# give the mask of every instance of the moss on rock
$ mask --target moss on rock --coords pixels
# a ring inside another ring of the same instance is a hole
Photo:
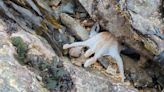
[[[26,54],[28,47],[28,45],[23,41],[21,37],[12,37],[11,40],[12,44],[17,48],[17,53],[16,57],[21,64],[24,64],[24,59],[25,61]]]
[[[64,69],[62,61],[59,60],[59,57],[55,56],[54,56],[52,61],[46,60],[41,56],[30,54],[32,55],[25,55],[27,54],[28,46],[23,40],[21,37],[12,37],[11,40],[12,44],[16,47],[17,51],[17,53],[16,57],[21,64],[27,65],[34,69],[36,69],[41,77],[42,77],[42,80],[46,87],[47,88],[50,90],[55,91],[60,91],[65,92],[72,89],[73,87],[73,83],[71,78],[68,72]],[[26,58],[26,62],[25,64],[25,60]]]
[[[44,58],[40,56],[32,55],[31,54],[29,61],[27,61],[30,67],[32,67],[40,72],[39,74],[42,78],[42,80],[46,87],[47,88],[50,90],[62,92],[65,92],[72,89],[73,87],[73,83],[71,78],[68,72],[64,69],[63,62],[58,59],[60,57],[55,56],[54,55],[53,60],[49,61],[48,60],[44,60]]]

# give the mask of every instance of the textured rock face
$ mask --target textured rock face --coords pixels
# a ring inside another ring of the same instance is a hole
[[[161,3],[160,4],[160,0],[128,0],[126,1],[127,5],[126,6],[132,18],[132,26],[143,34],[148,34],[152,33],[157,34],[158,31],[161,31],[157,29],[160,28],[163,24],[162,25],[162,20],[160,19],[160,15],[161,15],[159,11],[159,7]]]
[[[48,91],[57,92],[124,92],[134,92],[138,91],[135,88],[131,87],[125,83],[119,83],[114,81],[118,79],[117,73],[117,66],[107,61],[112,61],[107,59],[105,64],[104,61],[106,60],[100,60],[102,65],[107,69],[108,74],[104,75],[105,70],[96,62],[92,67],[86,69],[82,68],[82,63],[87,59],[81,56],[84,52],[79,48],[74,48],[70,49],[69,54],[71,60],[73,64],[71,64],[70,60],[62,59],[56,55],[58,51],[53,49],[57,47],[52,45],[53,43],[57,43],[61,48],[63,44],[76,41],[79,39],[83,40],[88,39],[88,32],[91,28],[95,21],[94,20],[102,24],[99,32],[104,31],[104,28],[114,33],[118,36],[125,34],[124,36],[129,35],[130,37],[134,36],[126,25],[125,20],[123,16],[119,16],[120,12],[115,1],[120,2],[122,6],[122,8],[126,8],[130,14],[132,19],[131,23],[133,27],[139,31],[144,35],[150,34],[154,34],[163,37],[158,34],[151,32],[160,32],[156,27],[162,26],[161,22],[158,18],[160,14],[157,12],[159,4],[159,0],[0,0],[0,10],[1,12],[0,17],[4,13],[10,18],[19,24],[19,27],[16,23],[10,24],[10,20],[4,22],[0,20],[0,88],[0,92],[18,92],[22,91],[33,92],[44,92]],[[159,69],[154,69],[155,65],[151,64],[148,64],[149,66],[154,65],[148,68],[146,72],[145,68],[141,69],[144,65],[142,67],[138,66],[138,58],[135,63],[135,61],[127,57],[123,56],[126,73],[126,76],[128,83],[130,80],[134,87],[145,90],[142,92],[153,90],[151,91],[156,92],[157,87],[161,87],[164,88],[164,83],[162,74],[164,75],[162,69],[162,73],[155,70]],[[56,22],[55,23],[56,18],[50,17],[53,16],[59,18],[59,14],[63,24],[67,27],[73,30],[62,30],[57,26],[62,26]],[[40,35],[46,31],[49,35],[42,36],[46,38],[47,41],[43,38],[35,34],[31,34],[35,31],[42,30],[40,34],[38,33]],[[38,2],[38,4],[47,11],[44,11],[35,5],[34,5],[34,1]],[[164,46],[161,41],[157,41],[159,46]],[[44,83],[47,90],[43,87],[42,82]],[[79,7],[81,2],[84,7]],[[23,66],[19,64],[21,59]],[[133,45],[136,44],[132,38]],[[8,34],[3,30],[7,30]],[[129,40],[128,38],[124,38],[125,40]],[[143,62],[147,61],[143,58]],[[50,16],[45,17],[45,15],[50,15]],[[71,32],[75,33],[72,36]],[[46,37],[51,38],[52,39],[47,39]],[[90,16],[87,17],[88,13]],[[89,19],[92,17],[93,20]],[[84,27],[81,26],[82,23]],[[91,21],[89,24],[89,20]],[[62,49],[60,52],[62,53]],[[53,48],[52,50],[51,45]]]
[[[0,91],[3,92],[20,92],[24,91],[25,92],[48,92],[48,90],[47,90],[41,86],[41,85],[36,78],[36,75],[25,68],[21,66],[15,65],[11,65],[7,63],[3,63],[8,61],[2,61],[0,64],[1,67],[0,72],[1,76],[0,77]]]
[[[80,23],[79,23],[74,19],[67,14],[63,13],[60,15],[62,23],[72,30],[74,32],[71,32],[77,34],[75,36],[79,39],[84,40],[88,39],[89,35],[89,34],[86,29],[81,26]]]
[[[52,60],[52,57],[56,56],[56,55],[53,50],[45,39],[39,36],[28,33],[23,30],[20,29],[19,32],[13,33],[10,38],[17,37],[21,37],[24,42],[28,45],[28,49],[29,49],[27,54],[31,54],[35,53],[37,55],[44,56],[45,59]]]
[[[124,92],[137,92],[137,90],[132,87],[130,87],[126,84],[113,82],[112,79],[98,75],[95,74],[73,65],[67,58],[64,58],[60,60],[56,60],[54,61],[57,62],[63,61],[63,63],[58,65],[52,64],[51,65],[47,62],[51,62],[51,61],[54,56],[58,59],[60,58],[58,57],[57,57],[55,53],[49,45],[44,39],[39,37],[39,36],[28,33],[21,29],[11,35],[11,36],[6,34],[4,30],[5,30],[6,25],[2,25],[3,22],[1,20],[0,31],[0,38],[4,40],[0,40],[1,41],[0,48],[0,67],[1,65],[0,72],[0,91],[3,92],[19,92],[23,91],[28,92],[47,92],[49,91],[44,88],[43,88],[41,84],[43,82],[40,82],[36,79],[36,75],[25,67],[20,65],[16,59],[14,57],[14,53],[17,54],[17,53],[14,47],[10,42],[10,38],[16,37],[20,37],[28,46],[28,50],[26,53],[26,63],[31,63],[34,69],[37,69],[33,71],[37,71],[40,68],[44,70],[40,72],[45,72],[45,74],[41,76],[42,78],[37,77],[40,81],[42,80],[46,80],[52,81],[51,77],[44,77],[50,75],[48,74],[52,74],[49,76],[53,76],[58,79],[57,80],[49,84],[48,87],[51,87],[51,91],[55,91],[55,90],[60,91],[65,90],[60,88],[53,90],[52,86],[53,87],[55,87],[56,83],[61,83],[59,87],[64,87],[67,91],[67,89],[72,92]],[[49,72],[46,72],[46,68],[43,67],[48,67],[50,66],[52,68],[47,68]],[[65,74],[54,73],[57,72],[59,71]],[[59,67],[63,67],[64,70],[57,70],[62,68]],[[57,75],[54,76],[54,74],[59,74],[59,76]],[[35,44],[37,45],[35,46],[31,46]],[[70,87],[69,85],[74,85]],[[45,78],[49,78],[50,79],[45,79]]]
[[[116,83],[111,80],[113,79],[108,79],[107,77],[103,77],[98,75],[96,75],[76,66],[75,66],[72,64],[71,63],[68,59],[65,58],[60,60],[63,61],[62,66],[64,68],[64,72],[67,72],[70,77],[71,77],[71,80],[68,79],[68,81],[72,81],[73,83],[73,88],[71,88],[71,91],[74,92],[98,92],[96,91],[101,92],[117,92],[122,91],[133,92],[137,92],[137,90],[132,87],[130,87],[124,84],[120,83]],[[51,60],[44,61],[45,58],[43,58],[47,56],[39,55],[35,52],[34,51],[36,50],[34,50],[32,55],[35,56],[40,57],[40,59],[44,59],[39,61],[41,61],[46,62]],[[47,51],[51,51],[51,47],[46,47],[47,49]],[[40,46],[44,48],[45,43],[43,42],[44,43],[39,45],[42,45]],[[33,62],[37,62],[38,61],[37,59],[33,59]],[[24,35],[29,33],[24,32]],[[55,72],[55,70],[51,71],[54,72]],[[68,85],[70,84],[65,83]],[[36,49],[37,48],[32,48],[35,49]],[[23,36],[22,37],[24,40]],[[52,57],[54,56],[49,56]],[[61,81],[60,83],[62,84]],[[33,40],[35,40],[34,38]],[[55,55],[55,52],[54,53]]]
[[[128,10],[131,16],[131,23],[133,27],[134,28],[138,31],[144,35],[148,35],[151,36],[151,40],[152,39],[158,44],[158,48],[157,46],[156,51],[151,50],[154,54],[158,54],[164,50],[164,41],[162,40],[164,37],[163,33],[162,35],[162,30],[161,30],[164,25],[162,21],[161,15],[163,14],[159,12],[159,7],[161,3],[161,1],[159,0],[127,0],[126,3],[127,5],[123,8],[127,7]],[[158,37],[155,37],[156,36]],[[159,39],[160,38],[162,39]]]
[[[149,17],[153,16],[154,13],[157,12],[158,9],[160,4],[160,0],[127,0],[127,5],[128,9],[138,14],[139,14],[144,17]]]
[[[1,37],[0,44],[0,77],[0,91],[3,92],[36,92],[48,92],[48,90],[46,90],[36,78],[36,75],[28,70],[26,67],[21,66],[18,62],[14,57],[14,53],[16,53],[16,51],[12,44],[11,43],[9,39],[9,37],[5,31],[6,29],[6,25],[0,18],[0,39]]]
[[[136,31],[148,37],[154,41],[157,46],[150,42],[151,44],[150,48],[152,47],[152,49],[148,49],[145,45],[145,49],[146,48],[151,52],[153,52],[153,54],[157,55],[160,53],[161,53],[161,57],[159,57],[159,60],[158,59],[154,61],[157,61],[163,61],[162,54],[162,53],[164,50],[164,36],[162,32],[164,24],[163,19],[162,11],[160,11],[160,6],[163,10],[163,6],[162,4],[163,0],[126,0],[126,1],[127,2],[123,2],[125,1],[125,0],[121,0],[121,5],[125,7],[122,8],[126,8],[129,13],[131,18],[130,21],[133,28],[137,30]],[[153,81],[153,76],[157,77],[157,83],[159,83],[163,88],[163,82],[164,81],[159,78],[163,76],[163,72],[162,68],[158,67],[159,66],[153,67],[156,65],[153,63],[147,66],[150,68],[148,68],[149,72],[147,70],[145,74],[136,73],[134,73],[140,76],[137,76],[137,77],[139,81],[134,82],[134,86],[150,86]],[[132,69],[127,69],[132,71],[134,70]],[[144,81],[148,81],[146,82],[142,82],[143,80],[144,78]],[[150,75],[148,78],[147,74]],[[132,80],[133,80],[134,76],[133,76]],[[140,63],[142,61],[141,59]],[[151,70],[152,68],[153,70],[153,71]],[[136,71],[141,71],[139,70],[138,70]],[[149,78],[152,77],[152,79]],[[161,67],[163,67],[162,65]],[[145,75],[146,73],[146,77]]]
[[[63,64],[65,68],[70,74],[72,78],[73,82],[74,83],[76,92],[138,92],[137,90],[132,87],[127,86],[127,85],[120,83],[116,83],[112,82],[112,80],[105,77],[104,77],[97,75],[96,75],[85,70],[81,68],[75,66],[71,64],[70,63],[68,60],[64,59],[65,62]]]

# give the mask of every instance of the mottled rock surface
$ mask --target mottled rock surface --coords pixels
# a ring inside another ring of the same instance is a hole
[[[21,37],[24,42],[28,45],[28,49],[29,49],[27,53],[27,54],[31,54],[35,53],[35,55],[42,56],[44,56],[46,60],[47,59],[52,60],[52,57],[56,56],[56,55],[51,47],[45,39],[35,34],[31,34],[27,32],[23,31],[25,30],[20,29],[18,32],[14,33],[10,36],[12,38],[17,37]]]
[[[87,61],[83,55],[86,48],[83,49],[79,48],[72,48],[69,52],[60,50],[60,54],[64,53],[65,54],[64,58],[60,57],[56,48],[56,47],[60,47],[61,50],[64,43],[72,43],[75,41],[84,40],[88,39],[88,32],[93,29],[91,28],[95,22],[100,23],[100,30],[97,32],[108,31],[114,33],[114,35],[119,37],[120,35],[125,34],[121,39],[126,41],[132,45],[137,44],[138,38],[149,37],[157,42],[159,48],[156,48],[155,54],[159,54],[163,49],[163,40],[158,39],[163,37],[163,24],[160,12],[158,10],[160,4],[160,0],[85,0],[15,0],[0,0],[0,8],[1,14],[5,21],[0,20],[0,70],[0,92],[18,92],[22,91],[29,92],[49,92],[47,91],[56,92],[137,92],[137,87],[142,92],[161,92],[164,87],[164,82],[163,78],[164,74],[163,69],[156,64],[148,61],[142,54],[138,57],[131,54],[132,57],[122,56],[124,62],[126,78],[125,83],[119,82],[118,66],[111,60],[103,58],[99,59],[100,63],[96,63],[88,68],[83,68],[83,62]],[[130,15],[130,23],[126,22],[124,10]],[[134,34],[140,33],[144,36],[139,37]],[[116,5],[120,4],[121,9]],[[38,31],[38,36],[34,33]],[[59,15],[61,15],[61,20],[59,19]],[[60,22],[65,25],[60,25]],[[127,35],[131,38],[126,38]],[[133,27],[132,31],[129,30]],[[35,5],[37,1],[38,5]]]
[[[71,29],[72,32],[71,33],[75,34],[75,36],[79,39],[84,40],[88,39],[89,35],[88,31],[83,27],[81,26],[79,22],[78,22],[73,18],[67,14],[65,13],[63,13],[60,15],[62,23],[66,26]]]
[[[66,62],[63,62],[64,66],[65,69],[69,72],[71,76],[75,86],[76,92],[85,92],[83,91],[88,92],[126,92],[124,91],[129,92],[138,92],[137,90],[132,87],[130,87],[127,85],[122,83],[118,83],[112,82],[112,79],[91,73],[90,72],[85,70],[85,69],[80,68],[73,65],[66,59],[62,60]]]
[[[136,29],[139,32],[143,34],[143,35],[147,35],[151,37],[151,39],[153,39],[156,43],[157,45],[158,43],[158,47],[155,49],[158,50],[153,52],[154,54],[158,54],[164,50],[164,36],[162,32],[162,28],[164,25],[163,20],[161,16],[162,16],[162,12],[159,11],[159,8],[161,4],[161,0],[127,0],[126,2],[126,6],[124,8],[126,7],[131,17],[131,24],[135,30]],[[152,44],[153,46],[153,43]]]
[[[136,88],[131,87],[127,84],[114,82],[112,79],[99,75],[97,75],[88,71],[84,69],[73,65],[67,58],[63,58],[61,59],[58,57],[44,38],[38,36],[34,34],[31,34],[18,27],[18,30],[11,35],[11,36],[7,34],[4,30],[5,30],[5,25],[7,25],[3,22],[2,22],[0,27],[1,27],[0,37],[4,40],[0,40],[2,45],[1,46],[0,54],[1,60],[0,65],[1,67],[0,72],[1,70],[0,81],[1,85],[0,90],[3,92],[18,92],[22,91],[29,92],[48,92],[48,90],[43,87],[43,83],[45,83],[46,87],[51,91],[61,91],[82,92],[120,92],[124,91],[129,92],[137,92]],[[19,64],[17,59],[15,59],[14,54],[16,55],[19,53],[17,53],[19,48],[16,45],[15,49],[11,42],[10,38],[19,37],[22,39],[23,43],[27,45],[28,47],[27,51],[25,51],[26,54],[23,61],[23,66]],[[27,69],[25,65],[29,66],[28,67]]]
[[[25,67],[20,65],[16,59],[15,60],[14,54],[16,54],[16,50],[15,49],[11,43],[8,35],[5,30],[6,30],[6,25],[2,19],[0,19],[0,39],[1,37],[0,44],[0,77],[0,91],[3,92],[36,92],[50,92],[45,88],[43,87],[43,83],[39,81],[36,79],[37,75],[30,71]]]

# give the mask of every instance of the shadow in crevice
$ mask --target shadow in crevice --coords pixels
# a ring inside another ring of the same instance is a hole
[[[164,18],[164,0],[161,0],[161,5],[159,7],[159,11],[161,14],[161,18]],[[164,21],[163,20],[163,22],[164,22]]]

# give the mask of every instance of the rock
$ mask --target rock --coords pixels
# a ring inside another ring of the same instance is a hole
[[[36,2],[40,7],[44,9],[50,13],[52,13],[52,11],[50,7],[49,8],[49,3],[48,2],[50,1],[41,0],[37,0]]]
[[[11,37],[11,38],[16,37],[20,37],[22,38],[24,42],[28,44],[28,49],[29,49],[27,53],[30,54],[36,53],[34,54],[37,55],[44,56],[45,60],[46,59],[52,60],[52,57],[55,56],[56,56],[56,55],[53,50],[53,49],[49,47],[51,47],[45,39],[41,37],[36,35],[37,34],[31,34],[27,32],[24,32],[26,31],[20,29],[18,32],[12,34]]]
[[[5,30],[7,26],[3,20],[1,18],[0,20],[0,40],[1,38],[0,43],[0,49],[1,47],[0,52],[0,58],[1,62],[5,61],[9,61],[7,63],[11,64],[12,65],[18,65],[18,63],[14,57],[13,54],[16,54],[16,52],[15,48],[14,48],[9,40],[9,38],[6,32],[5,31]]]
[[[140,92],[159,92],[159,90],[152,88],[148,88],[144,89],[141,89]]]
[[[112,33],[117,34],[114,36],[118,37],[119,36],[123,34],[121,33],[125,33],[127,32],[127,28],[125,32],[124,30],[126,27],[121,25],[125,24],[125,21],[122,16],[121,18],[118,14],[117,16],[117,11],[115,9],[114,2],[116,1],[109,0],[111,1],[107,0],[99,1],[95,2],[94,0],[78,0],[80,3],[85,9],[88,13],[92,19],[98,21],[102,28],[107,30],[111,32]],[[116,31],[118,30],[123,30],[121,31]]]
[[[164,87],[164,78],[163,80],[164,75],[160,75],[157,80],[158,83],[163,87]]]
[[[19,92],[23,91],[30,92],[49,92],[48,90],[44,88],[42,84],[36,79],[36,75],[28,70],[27,68],[17,65],[12,65],[7,63],[3,63],[8,61],[2,61],[0,64],[1,68],[0,71],[1,71],[0,75],[1,73],[0,80],[1,80],[0,87],[0,91],[3,92]]]
[[[125,3],[127,3],[127,6],[126,6],[128,10],[131,17],[131,24],[133,27],[134,28],[144,35],[149,35],[151,38],[152,39],[156,42],[157,45],[158,43],[158,47],[155,46],[157,51],[152,52],[157,55],[158,54],[164,50],[164,41],[161,39],[164,39],[164,35],[161,33],[161,29],[164,24],[161,20],[161,16],[159,11],[160,1],[161,0],[150,0],[152,1],[148,0],[143,1],[141,0],[129,0]],[[156,36],[158,37],[155,37]]]
[[[66,2],[66,3],[61,5],[60,7],[60,11],[61,9],[62,13],[66,13],[73,14],[74,12],[74,8],[75,10],[74,6],[75,8],[73,1],[69,0],[71,1],[67,0],[70,2]]]
[[[126,6],[129,11],[133,21],[130,22],[132,22],[132,26],[143,34],[146,34],[146,32],[155,32],[155,30],[158,31],[154,28],[156,27],[158,28],[159,26],[159,29],[162,21],[160,21],[159,16],[159,15],[155,13],[158,13],[158,8],[160,4],[160,0],[153,0],[149,1],[149,0],[142,1],[128,0],[127,2],[127,6]],[[133,13],[132,12],[132,11],[136,13],[135,14]],[[144,11],[143,9],[144,7]]]
[[[113,81],[108,79],[108,78],[103,77],[99,75],[99,76],[89,72],[81,68],[74,66],[70,63],[69,62],[68,60],[64,58],[63,63],[64,66],[67,71],[69,72],[75,86],[76,92],[85,92],[83,91],[88,92],[126,92],[124,91],[129,92],[138,92],[137,90],[126,85],[120,83],[116,83],[112,82]]]
[[[27,55],[26,59],[27,59],[29,66],[32,66],[32,71],[36,73],[36,71],[38,71],[40,76],[43,77],[38,79],[42,79],[46,86],[46,87],[52,91],[56,91],[69,90],[73,92],[96,92],[94,91],[103,92],[116,92],[120,91],[139,92],[134,88],[129,86],[122,83],[117,83],[112,80],[112,79],[91,73],[79,67],[77,67],[71,64],[71,62],[67,59],[64,58],[60,59],[55,53],[45,40],[40,40],[43,39],[39,37],[39,36],[27,33],[22,30],[19,31],[19,32],[12,34],[11,38],[12,37],[18,37],[18,36],[22,38],[24,42],[28,43],[29,45],[29,50],[26,55]],[[46,51],[46,53],[50,53],[49,56],[45,55],[44,56],[45,52],[43,52]],[[30,44],[36,44],[37,42],[37,45],[35,46],[30,46]],[[37,49],[39,48],[43,49],[45,51],[43,51]],[[24,74],[26,73],[22,73],[20,74]]]
[[[92,19],[94,20],[98,20],[98,21],[102,28],[109,31],[116,37],[117,37],[119,41],[126,44],[132,48],[133,48],[150,59],[154,58],[153,57],[153,53],[159,53],[161,51],[158,51],[158,46],[154,44],[156,43],[150,39],[147,39],[150,37],[142,36],[132,29],[131,24],[130,22],[129,24],[129,15],[126,13],[130,11],[126,11],[126,3],[128,2],[125,2],[126,0],[120,0],[120,2],[124,2],[124,3],[125,4],[119,6],[123,6],[125,7],[121,10],[122,9],[118,6],[118,2],[115,0],[103,0],[95,2],[94,0],[78,0],[85,9],[89,14]],[[144,46],[142,45],[141,46],[140,42],[144,42]],[[161,40],[160,42],[156,41],[160,44]],[[143,47],[145,46],[144,50],[143,48]],[[124,9],[125,11],[125,12],[123,11]],[[134,1],[136,0],[131,0]],[[134,44],[135,42],[135,46]],[[150,53],[151,51],[152,53]],[[158,34],[158,31],[157,32]],[[152,44],[149,44],[150,43]]]
[[[102,57],[98,59],[99,63],[106,69],[108,68],[109,64],[109,59],[105,57]]]
[[[53,2],[52,4],[50,1],[50,6],[52,6],[52,8],[54,11],[55,16],[58,17],[59,17],[61,13],[65,13],[74,14],[75,10],[74,6],[75,8],[75,6],[73,1],[71,0],[61,1],[63,0],[56,0],[51,2]]]
[[[156,46],[156,51],[152,50],[150,51],[154,52],[155,55],[160,55],[158,56],[154,57],[155,61],[159,61],[163,59],[162,56],[162,51],[164,51],[164,41],[163,39],[164,35],[162,33],[162,28],[164,24],[162,21],[163,18],[161,14],[164,12],[159,10],[160,6],[163,7],[162,2],[164,1],[158,0],[127,0],[126,3],[127,6],[125,6],[128,10],[131,17],[131,23],[132,27],[142,34],[147,35],[152,39],[155,41],[158,46],[157,48]],[[162,64],[159,66],[154,63],[146,62],[148,63],[147,66],[146,73],[150,73],[148,74],[153,78],[158,78],[154,81],[160,84],[159,85],[163,87],[164,82],[163,81],[162,76],[163,78],[163,71],[164,70],[160,71],[161,69],[160,67]],[[154,45],[153,43],[150,44]],[[147,78],[148,80],[150,79],[148,78]]]
[[[138,88],[144,88],[149,87],[153,85],[153,81],[151,76],[149,76],[148,72],[146,72],[142,67],[141,68],[139,64],[130,58],[126,57],[128,56],[123,56],[124,66],[125,72],[126,70],[127,79],[134,82],[134,86]]]
[[[89,34],[86,30],[86,29],[81,26],[79,22],[78,22],[70,16],[67,14],[63,13],[60,15],[62,23],[66,26],[71,29],[72,32],[70,32],[75,34],[75,36],[79,39],[84,40],[88,39],[89,35]]]
[[[35,79],[32,78],[31,78],[30,74],[26,73],[22,73],[25,72],[27,71],[17,68],[17,67],[13,69],[11,68],[14,72],[13,72],[15,75],[19,75],[18,78],[16,77],[17,80],[14,80],[14,82],[19,80],[19,76],[30,78],[26,80],[24,79],[22,80],[26,82],[29,83],[25,85],[29,85],[34,81],[35,81],[37,82],[39,79],[42,84],[44,83],[44,86],[48,89],[45,89],[45,91],[41,87],[37,87],[40,84],[38,83],[34,85],[28,86],[27,89],[19,87],[23,90],[27,90],[27,92],[32,92],[34,89],[34,92],[42,92],[46,92],[50,90],[51,92],[53,91],[57,92],[62,91],[67,91],[72,89],[73,85],[73,83],[70,76],[68,72],[64,70],[62,63],[59,58],[45,39],[37,35],[28,33],[19,27],[18,30],[19,28],[18,32],[12,34],[10,37],[12,40],[12,44],[14,44],[17,50],[17,52],[14,52],[19,54],[19,50],[21,50],[21,54],[22,52],[24,57],[23,56],[22,62],[26,62],[23,65],[29,66],[28,67],[28,69],[26,68],[29,72],[29,68],[31,70],[33,74],[39,74],[33,77],[35,78]],[[26,44],[28,45],[28,50],[26,51],[22,51],[22,49],[25,46],[21,47],[19,45],[23,46],[21,45]],[[35,87],[32,89],[28,89],[32,86],[34,86]],[[35,91],[36,89],[40,89],[36,91]],[[8,72],[11,74],[13,73]],[[12,85],[16,86],[14,84]],[[13,51],[15,50],[10,50]],[[26,76],[24,75],[25,74],[26,74]],[[36,79],[37,79],[37,81],[35,80]],[[19,85],[21,82],[18,84]],[[8,74],[7,76],[9,76]],[[36,85],[36,88],[35,86]]]
[[[60,4],[61,0],[53,0],[49,2],[49,6],[54,7],[56,7]]]
[[[35,15],[30,11],[27,9],[21,7],[14,3],[11,3],[11,4],[15,10],[16,10],[23,15],[23,17],[35,25],[40,25],[42,19],[39,17]],[[40,12],[40,14],[41,14],[41,13]]]
[[[15,49],[11,43],[9,39],[9,35],[5,32],[6,27],[7,27],[5,23],[1,18],[0,21],[0,39],[1,37],[0,44],[0,67],[1,65],[0,72],[0,91],[3,92],[19,92],[23,91],[28,92],[49,92],[45,87],[44,89],[43,84],[42,82],[37,80],[36,77],[37,75],[30,71],[25,67],[20,65],[16,59],[15,60],[14,54],[16,54],[16,50]]]
[[[112,77],[115,76],[113,77],[118,79],[120,77],[121,80],[121,76],[118,76],[117,71],[117,69],[115,69],[110,65],[109,65],[106,70],[107,73],[112,75]]]
[[[92,7],[93,9],[92,4],[93,0],[88,1],[86,0],[87,1],[80,0],[79,1],[81,4],[86,10],[89,14],[90,15],[92,15],[92,9],[93,11]]]
[[[127,7],[130,11],[134,11],[135,13],[140,15],[144,17],[145,17],[149,18],[147,17],[151,18],[149,17],[153,16],[153,15],[158,9],[159,4],[160,6],[160,0],[150,0],[152,1],[148,0],[143,0],[145,1],[141,0],[127,0]]]
[[[74,88],[74,84],[72,80],[72,79],[67,71],[67,70],[64,69],[63,63],[59,58],[58,56],[52,58],[54,59],[50,61],[48,60],[44,60],[44,58],[40,56],[34,55],[36,54],[31,54],[29,57],[29,54],[27,59],[29,63],[29,65],[33,68],[33,72],[34,70],[36,74],[38,72],[39,74],[42,78],[42,80],[46,87],[48,89],[52,92],[53,91],[57,92],[61,92],[61,91],[63,92],[70,91]]]
[[[83,6],[77,1],[75,1],[75,5],[76,5],[75,11],[81,13],[87,13]],[[78,6],[78,7],[77,8],[77,6]]]
[[[99,61],[99,62],[106,70],[105,69],[106,73],[107,73],[112,76],[112,78],[117,80],[121,80],[121,76],[120,73],[116,72],[118,71],[118,67],[116,61],[110,56],[107,56],[103,57],[97,60]]]
[[[27,53],[27,58],[26,58],[32,67],[37,70],[41,72],[40,74],[44,83],[48,83],[46,84],[48,88],[55,91],[56,90],[60,91],[66,89],[68,89],[74,92],[93,92],[97,91],[102,92],[102,91],[109,92],[109,91],[113,92],[117,92],[120,90],[122,91],[137,92],[137,90],[133,88],[123,84],[119,83],[115,83],[105,77],[101,77],[100,75],[96,75],[91,73],[90,72],[83,69],[75,66],[71,64],[69,60],[65,59],[60,60],[59,57],[55,56],[55,52],[52,52],[52,48],[48,46],[45,45],[44,40],[40,42],[39,38],[38,37],[40,36],[35,36],[25,32],[21,31],[16,33],[14,33],[11,37],[21,36],[24,41],[24,42],[29,43],[29,45],[33,43],[34,45],[33,41],[36,43],[40,43],[35,47],[37,48],[31,48],[30,46],[29,51],[32,53]],[[49,54],[49,56],[44,55],[45,52],[43,51],[36,49],[41,47],[42,49],[46,48],[48,54],[49,53],[51,52],[53,54]],[[54,77],[60,80],[53,79],[51,78]],[[32,38],[32,42],[30,39],[27,38]],[[58,74],[57,71],[60,71]],[[63,61],[63,63],[60,62]],[[59,73],[59,76],[56,76],[58,75]],[[56,85],[59,84],[61,85]]]
[[[32,0],[26,0],[29,5],[41,16],[43,16],[38,8]]]

